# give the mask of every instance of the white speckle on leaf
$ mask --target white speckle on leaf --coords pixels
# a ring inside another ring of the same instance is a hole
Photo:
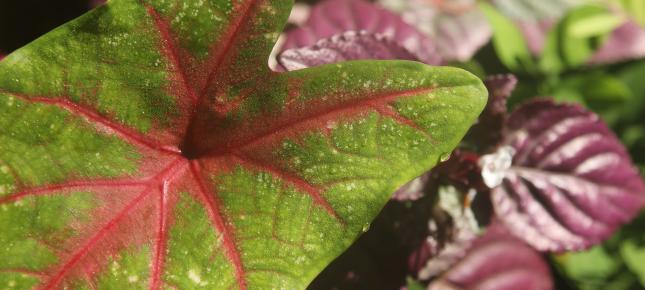
[[[482,177],[485,184],[490,188],[498,187],[502,182],[506,175],[506,172],[511,168],[513,157],[515,153],[515,149],[509,146],[505,146],[500,148],[494,153],[482,156],[479,162],[479,165],[482,170]]]
[[[197,270],[192,269],[188,271],[188,278],[195,283],[199,285],[203,284],[200,276]]]

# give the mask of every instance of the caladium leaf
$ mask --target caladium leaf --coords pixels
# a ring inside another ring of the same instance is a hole
[[[467,61],[484,45],[489,41],[492,35],[492,31],[484,15],[478,8],[474,0],[448,0],[444,1],[418,0],[379,0],[378,2],[388,8],[401,14],[404,20],[429,36],[436,42],[440,56],[447,61]]]
[[[113,0],[6,57],[0,64],[0,239],[0,283],[1,287],[57,289],[231,289],[302,288],[363,231],[397,187],[433,166],[441,155],[452,150],[485,104],[485,89],[476,77],[454,68],[431,68],[415,62],[351,62],[280,74],[267,68],[268,56],[293,4],[288,0],[264,1],[153,1]]]
[[[397,190],[393,196],[393,199],[402,201],[407,200],[415,200],[423,196],[431,185],[438,186],[438,184],[451,184],[464,192],[474,188],[479,192],[489,191],[482,179],[480,169],[478,165],[479,155],[458,149],[453,151],[447,160],[435,168],[416,178]],[[487,105],[475,124],[470,129],[462,141],[476,149],[477,153],[484,154],[495,150],[502,141],[503,137],[502,133],[507,117],[507,100],[511,95],[517,83],[517,78],[509,74],[504,75],[495,75],[487,77],[484,82],[489,92]]]
[[[596,115],[577,105],[560,105],[548,100],[537,100],[521,106],[510,116],[506,126],[506,138],[498,152],[481,158],[483,178],[492,189],[492,200],[497,216],[511,232],[539,250],[550,251],[576,250],[585,248],[603,241],[621,225],[631,219],[641,208],[645,199],[645,186],[639,172],[632,164],[629,156],[622,144]]]
[[[421,32],[406,23],[397,15],[364,0],[326,0],[314,6],[306,23],[300,27],[287,32],[282,50],[294,48],[306,47],[314,45],[320,40],[350,31],[364,31],[375,34],[385,36],[406,49],[424,63],[439,65],[442,61],[437,53],[436,45],[433,41]]]
[[[428,290],[452,290],[456,289],[465,290],[475,289],[480,290],[548,290],[553,289],[549,267],[540,255],[532,248],[505,231],[501,226],[493,224],[483,236],[474,241],[464,258],[440,278],[429,285]]]
[[[417,57],[398,44],[386,37],[381,35],[362,32],[349,31],[320,41],[315,46],[287,50],[280,54],[278,58],[278,62],[289,71],[327,64],[335,63],[352,60],[364,60],[369,59],[392,60],[396,59],[405,60],[418,60]]]

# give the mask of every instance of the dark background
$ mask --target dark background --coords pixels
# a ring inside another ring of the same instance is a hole
[[[7,54],[27,44],[40,36],[65,23],[81,15],[90,9],[91,1],[83,0],[0,0],[0,53]]]

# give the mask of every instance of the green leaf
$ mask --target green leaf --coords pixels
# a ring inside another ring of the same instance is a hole
[[[615,14],[606,7],[598,5],[584,5],[571,10],[549,33],[546,40],[545,47],[540,63],[540,67],[545,73],[556,74],[568,68],[575,68],[585,64],[592,55],[601,46],[608,35],[610,33],[624,22],[624,18]]]
[[[426,289],[421,283],[417,281],[410,277],[408,277],[407,280],[407,289],[410,290],[422,290]]]
[[[557,100],[570,101],[574,100],[586,105],[593,110],[597,112],[607,111],[632,99],[634,95],[628,86],[617,77],[600,71],[588,71],[584,73],[565,78],[557,84],[554,94]]]
[[[479,5],[482,10],[488,19],[493,29],[493,44],[496,52],[501,62],[512,71],[526,71],[530,72],[534,70],[535,65],[530,51],[525,41],[523,34],[511,20],[498,11],[491,5],[482,1]]]
[[[628,240],[621,244],[620,252],[621,250],[621,255],[629,269],[639,277],[641,285],[645,285],[645,248],[642,244],[638,244],[632,240]]]
[[[588,278],[592,277],[599,280],[603,277],[607,278],[618,268],[618,264],[610,254],[605,251],[602,246],[596,246],[584,252],[572,253],[566,254],[559,258],[560,261],[565,268],[567,274],[578,279]]]
[[[624,11],[631,15],[640,25],[644,25],[645,27],[645,1],[639,0],[619,0],[619,2],[623,7]]]
[[[593,14],[587,17],[585,17],[577,21],[573,21],[567,29],[567,35],[577,38],[586,38],[598,36],[602,36],[608,34],[625,22],[625,18],[619,15],[604,13],[600,13],[598,14]]]
[[[0,288],[31,289],[302,289],[365,230],[395,189],[434,166],[439,159],[454,148],[485,105],[487,93],[479,78],[456,68],[432,68],[419,63],[399,61],[343,63],[281,74],[268,70],[267,58],[286,20],[293,1],[151,0],[111,0],[105,5],[53,31],[0,61],[0,258]]]

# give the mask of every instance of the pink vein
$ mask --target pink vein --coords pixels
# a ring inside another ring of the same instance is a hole
[[[176,154],[180,152],[178,148],[162,144],[155,140],[151,140],[135,131],[120,124],[114,122],[101,115],[95,111],[84,107],[69,100],[69,99],[62,97],[53,97],[31,96],[24,94],[11,92],[0,90],[0,93],[7,94],[28,102],[55,106],[83,117],[90,122],[116,134],[129,143],[146,147],[155,150],[168,153]]]
[[[98,243],[114,229],[119,223],[125,217],[146,197],[150,194],[158,183],[171,179],[173,174],[177,172],[181,166],[178,166],[182,158],[178,158],[151,180],[146,188],[133,200],[128,204],[112,219],[93,236],[89,240],[82,248],[75,253],[49,281],[43,289],[55,289],[60,283],[68,272],[86,255],[91,251],[94,246]]]
[[[104,180],[82,181],[70,181],[70,182],[40,187],[25,190],[4,198],[0,198],[0,204],[4,204],[18,201],[22,199],[30,196],[45,195],[58,192],[75,189],[81,189],[86,188],[88,189],[106,187],[128,187],[141,186],[145,184],[145,182],[127,179],[125,180]]]
[[[151,290],[160,289],[160,284],[165,258],[167,238],[167,198],[169,191],[169,184],[166,180],[162,186],[159,203],[159,220],[158,231],[155,246],[155,256],[152,268],[152,277],[149,289]]]
[[[426,137],[429,141],[433,141],[433,138],[427,133],[425,129],[418,124],[411,120],[403,116],[399,113],[395,111],[390,107],[386,105],[373,106],[373,108],[380,114],[384,116],[389,117],[399,123],[410,127],[418,131]]]
[[[224,248],[227,257],[234,267],[237,280],[240,290],[246,290],[246,282],[245,273],[239,252],[236,247],[234,238],[233,231],[226,223],[220,209],[220,202],[216,193],[209,190],[204,178],[200,164],[196,161],[192,161],[190,164],[190,168],[193,175],[198,186],[199,194],[202,198],[206,209],[217,231],[221,234]]]
[[[284,124],[278,126],[269,132],[253,137],[249,140],[245,140],[241,142],[228,146],[232,148],[238,147],[243,148],[248,147],[265,139],[284,132],[301,123],[309,121],[328,119],[330,117],[341,114],[344,112],[361,112],[378,107],[382,107],[384,103],[392,102],[399,98],[414,96],[432,91],[434,89],[419,89],[407,91],[380,95],[367,99],[355,100],[351,102],[341,104],[315,114],[294,120],[290,120]]]
[[[319,189],[300,177],[288,173],[268,163],[252,159],[250,157],[237,154],[232,154],[233,157],[239,160],[244,167],[249,167],[261,171],[267,172],[279,179],[283,180],[294,186],[298,189],[305,192],[313,199],[314,203],[320,206],[330,214],[333,217],[342,225],[345,227],[346,223],[340,216],[326,199],[322,195]]]
[[[206,94],[213,79],[217,75],[226,56],[233,46],[235,41],[235,37],[239,35],[239,31],[242,27],[245,21],[251,21],[251,16],[252,8],[259,0],[251,0],[245,2],[246,6],[242,7],[243,11],[233,22],[227,31],[227,33],[219,43],[226,43],[219,51],[215,52],[215,60],[214,65],[206,80],[204,87],[201,91],[199,98],[203,99]]]
[[[158,30],[164,46],[165,54],[172,65],[177,71],[182,87],[192,101],[194,106],[197,106],[199,99],[194,90],[189,84],[185,69],[181,63],[179,49],[172,35],[171,30],[167,22],[164,21],[159,13],[150,5],[144,4],[149,14],[153,19]]]
[[[46,277],[46,274],[41,272],[28,269],[24,268],[10,268],[8,269],[0,269],[0,273],[15,273],[24,275],[31,276],[38,278],[42,278]]]

